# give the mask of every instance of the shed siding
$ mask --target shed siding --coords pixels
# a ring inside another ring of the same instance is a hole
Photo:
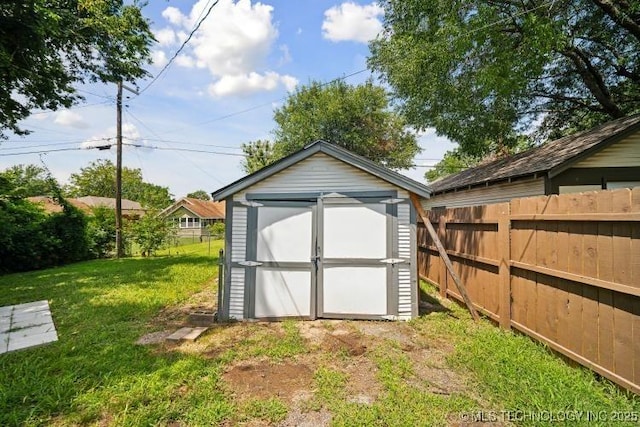
[[[428,199],[422,199],[422,204],[425,209],[444,206],[448,208],[470,206],[497,203],[508,201],[514,198],[527,197],[545,194],[544,178],[538,178],[524,181],[520,181],[491,185],[487,187],[480,187],[469,190],[462,190],[455,192],[435,195]]]
[[[640,134],[635,134],[596,153],[578,162],[571,167],[575,168],[608,167],[629,167],[640,166]]]
[[[412,297],[411,262],[414,262],[411,255],[411,242],[410,205],[405,203],[400,203],[397,208],[398,222],[398,252],[399,258],[404,258],[408,262],[398,264],[398,317],[402,319],[407,319],[411,318],[412,312]]]
[[[229,312],[229,318],[233,318],[237,320],[244,320],[244,298],[245,268],[232,268],[231,271],[229,307],[228,314]]]
[[[250,187],[244,191],[234,195],[234,200],[239,201],[245,200],[245,193],[292,193],[358,191],[397,190],[395,186],[323,153],[318,153]]]
[[[246,261],[246,241],[247,219],[247,208],[238,206],[234,206],[233,210],[232,229],[232,242],[231,255],[233,263],[234,262]]]

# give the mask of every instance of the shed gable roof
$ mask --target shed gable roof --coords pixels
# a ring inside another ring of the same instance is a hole
[[[315,154],[320,152],[325,154],[406,190],[426,198],[430,197],[430,191],[425,185],[375,163],[370,160],[355,154],[341,147],[324,141],[318,140],[264,168],[252,174],[246,176],[212,193],[213,200],[222,200],[255,184]]]
[[[592,129],[564,137],[520,153],[479,166],[468,169],[434,182],[429,185],[431,192],[440,192],[495,181],[526,176],[538,173],[548,173],[553,176],[567,168],[575,162],[611,144],[640,129],[640,114],[618,119],[605,123]]]

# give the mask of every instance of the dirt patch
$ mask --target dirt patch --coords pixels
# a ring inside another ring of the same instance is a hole
[[[324,409],[317,411],[302,412],[299,408],[295,408],[290,411],[286,419],[277,426],[280,427],[322,427],[330,425],[331,418],[331,414],[328,410]]]
[[[353,326],[363,334],[375,337],[387,339],[397,342],[403,350],[408,351],[412,350],[414,346],[412,338],[414,334],[413,330],[406,324],[397,322],[354,322]]]
[[[438,347],[428,347],[413,351],[408,354],[412,361],[415,375],[412,383],[416,386],[432,393],[448,395],[456,393],[468,393],[468,387],[464,378],[456,372],[448,367],[446,359],[453,351],[453,347],[440,344]]]
[[[322,345],[323,350],[330,353],[341,352],[345,352],[351,356],[358,356],[362,355],[366,352],[367,348],[360,335],[354,332],[348,332],[344,333],[341,331],[334,331],[325,336]]]
[[[189,314],[196,311],[215,311],[216,305],[216,294],[213,290],[213,286],[208,286],[205,290],[194,294],[187,300],[178,306],[171,306],[164,309],[153,319],[151,323],[156,326],[159,324],[164,326],[168,329],[183,326],[187,324]]]
[[[382,387],[378,381],[377,376],[378,369],[374,363],[365,356],[349,359],[348,363],[343,367],[343,371],[348,375],[348,381],[346,389],[349,402],[361,404],[372,404],[382,392]]]
[[[298,395],[306,393],[312,387],[313,371],[305,364],[274,364],[245,362],[237,365],[232,368],[223,375],[223,380],[240,398],[252,398],[265,399],[277,397],[283,400],[294,401]]]
[[[166,338],[173,333],[173,330],[165,330],[163,331],[153,332],[144,335],[137,340],[135,344],[142,345],[147,345],[156,344],[164,342]]]

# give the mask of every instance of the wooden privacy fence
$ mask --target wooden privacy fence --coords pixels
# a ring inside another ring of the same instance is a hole
[[[632,391],[640,394],[640,188],[515,199],[508,203],[428,211],[429,218],[452,261],[455,271],[461,278],[476,308],[505,328],[514,328],[546,344],[550,347]],[[441,295],[461,299],[423,224],[418,224],[418,259],[420,276],[439,286]]]

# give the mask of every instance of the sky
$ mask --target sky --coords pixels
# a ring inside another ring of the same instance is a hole
[[[381,31],[383,11],[376,3],[364,1],[309,0],[305,1],[277,0],[220,0],[176,58],[163,73],[159,73],[176,53],[196,24],[206,13],[213,0],[154,0],[144,7],[143,14],[150,20],[157,42],[152,48],[153,63],[147,68],[152,77],[135,82],[140,95],[124,90],[123,132],[125,147],[123,151],[123,166],[141,169],[144,181],[167,187],[176,199],[196,190],[211,192],[244,176],[241,166],[242,157],[241,144],[259,139],[272,139],[273,113],[296,87],[315,81],[327,82],[340,77],[354,86],[373,76],[367,69],[368,43]],[[44,164],[61,184],[67,184],[70,175],[100,159],[109,159],[115,163],[116,149],[99,150],[94,147],[115,144],[116,128],[115,85],[91,84],[76,87],[86,101],[67,110],[37,111],[21,124],[33,132],[25,137],[10,135],[7,141],[0,141],[0,170],[19,164]],[[432,165],[455,145],[429,129],[418,136],[422,151],[413,162],[421,166],[400,172],[422,183],[427,164]]]

